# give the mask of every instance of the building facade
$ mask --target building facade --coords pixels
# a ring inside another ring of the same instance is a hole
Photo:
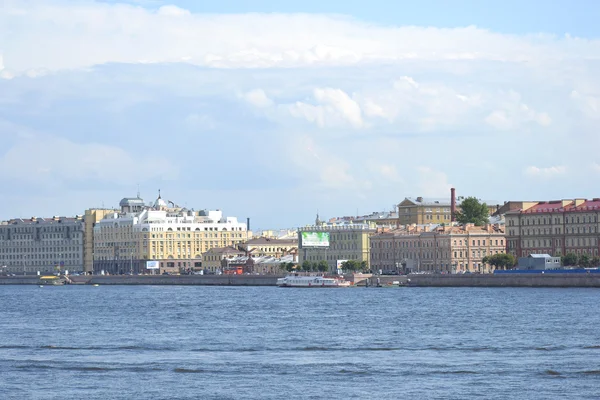
[[[419,225],[426,224],[450,224],[451,220],[451,203],[449,199],[432,199],[420,197],[413,198],[409,197],[403,200],[398,206],[398,225],[408,225],[415,224]]]
[[[68,218],[55,216],[51,218],[14,219],[0,224],[0,268],[2,273],[25,274],[32,275],[46,273],[82,272],[84,267],[83,246],[84,240],[83,217]]]
[[[338,262],[349,260],[370,263],[370,236],[376,233],[376,229],[374,225],[364,224],[346,224],[340,225],[319,224],[305,227],[298,229],[298,236],[299,248],[298,261],[300,265],[305,261],[317,262],[322,260],[326,260],[329,266],[329,272],[336,271]],[[302,232],[327,232],[329,235],[329,244],[326,246],[310,246],[302,242]]]
[[[528,256],[532,254],[549,254],[555,256],[559,256],[571,253],[578,255],[588,254],[591,258],[598,256],[600,248],[600,198],[595,198],[591,200],[582,199],[547,201],[531,203],[527,204],[527,208],[506,212],[505,217],[506,223],[508,252],[519,258]]]
[[[212,272],[217,272],[221,270],[222,260],[227,259],[232,259],[244,256],[246,253],[233,246],[224,247],[212,248],[206,252],[202,254],[202,269]]]
[[[475,273],[490,273],[495,269],[491,266],[483,263],[483,258],[490,255],[504,253],[506,248],[504,230],[503,226],[493,225],[478,227],[468,224],[464,226],[452,226],[412,225],[403,227],[371,236],[371,269],[394,273],[402,271],[412,272]]]
[[[110,209],[89,209],[85,211],[84,220],[84,273],[89,274],[93,273],[94,253],[94,226],[100,221],[108,215],[112,213],[118,212],[118,210]]]
[[[259,257],[268,256],[277,258],[292,254],[297,254],[298,246],[298,242],[297,238],[287,239],[276,239],[261,237],[257,238],[253,238],[239,245],[239,249],[255,257]]]
[[[109,214],[94,226],[94,273],[103,272],[111,274],[136,273],[149,273],[146,269],[147,261],[157,261],[161,271],[171,271],[176,270],[184,272],[202,268],[202,254],[215,247],[224,247],[236,245],[247,240],[250,234],[245,223],[241,223],[234,217],[224,217],[220,210],[211,210],[195,211],[177,206],[172,202],[165,202],[160,195],[153,205],[141,206],[143,200],[126,198],[121,201],[121,212]]]

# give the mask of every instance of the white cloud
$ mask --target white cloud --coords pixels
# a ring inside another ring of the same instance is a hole
[[[532,178],[539,178],[548,179],[557,177],[565,175],[568,169],[564,166],[560,165],[558,166],[542,167],[532,166],[527,166],[523,172],[525,176]]]
[[[357,102],[350,97],[347,93],[340,89],[326,88],[316,88],[314,91],[314,98],[318,105],[313,105],[303,102],[297,102],[294,104],[286,106],[291,115],[297,118],[303,118],[318,125],[319,127],[332,126],[336,126],[342,124],[349,124],[355,128],[362,128],[364,125],[361,109]]]
[[[241,94],[240,98],[242,98],[249,103],[254,106],[261,108],[269,107],[273,105],[273,102],[266,94],[263,89],[255,89],[248,92]]]
[[[515,91],[511,90],[507,92],[501,92],[499,95],[502,100],[500,102],[501,109],[497,109],[493,111],[485,118],[485,122],[497,129],[502,130],[514,129],[525,123],[532,122],[544,127],[551,125],[552,120],[546,112],[537,112],[521,101],[521,95]]]
[[[475,27],[447,29],[412,27],[383,27],[343,17],[308,14],[233,14],[227,15],[199,14],[171,5],[152,10],[123,4],[34,0],[25,3],[20,0],[5,0],[0,14],[0,46],[5,57],[5,67],[13,73],[42,69],[53,70],[78,68],[114,62],[135,63],[145,59],[154,62],[183,62],[220,68],[289,67],[324,65],[352,65],[358,63],[411,61],[419,60],[432,61],[458,60],[463,61],[541,62],[578,58],[595,58],[600,52],[600,41],[569,37],[501,35]]]

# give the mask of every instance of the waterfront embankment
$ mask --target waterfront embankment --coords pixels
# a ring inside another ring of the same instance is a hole
[[[440,274],[413,274],[406,276],[378,276],[362,275],[353,277],[346,275],[346,279],[352,281],[355,286],[366,286],[365,279],[369,278],[369,287],[376,287],[378,277],[380,285],[384,287],[392,286],[398,283],[414,287],[593,287],[600,288],[600,274],[508,274],[504,275],[482,274],[448,275]],[[83,285],[196,285],[212,286],[275,286],[277,279],[284,275],[132,275],[96,275],[88,276],[70,276],[68,283]],[[2,276],[0,280],[0,285],[40,285],[40,278],[36,276],[22,276],[6,277]]]
[[[454,275],[434,274],[410,274],[408,285],[412,287],[596,287],[600,287],[600,274],[559,274],[545,273],[543,274],[459,274]]]

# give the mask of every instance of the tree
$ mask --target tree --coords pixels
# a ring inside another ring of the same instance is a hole
[[[484,257],[482,260],[483,263],[489,264],[493,266],[497,269],[509,269],[513,267],[516,263],[515,257],[510,254],[500,253]]]
[[[307,260],[302,263],[302,269],[305,271],[309,272],[313,270],[313,263],[310,261]]]
[[[455,214],[456,220],[460,223],[464,224],[468,223],[472,223],[478,226],[485,225],[488,221],[489,213],[488,206],[484,203],[480,202],[477,198],[473,197],[469,197],[464,199],[460,205],[461,211],[456,211]]]
[[[292,272],[296,267],[296,265],[294,263],[290,262],[288,263],[286,263],[286,267],[285,267],[288,272]]]
[[[563,266],[573,266],[577,265],[578,259],[577,255],[573,253],[569,253],[563,256],[561,261]]]
[[[318,271],[322,272],[326,272],[329,270],[329,266],[326,260],[320,260],[317,265],[316,268]]]
[[[368,268],[368,265],[366,261],[361,261],[360,264],[360,270],[361,272],[365,272]]]
[[[600,266],[600,257],[596,256],[592,258],[591,263],[591,267],[595,268],[599,266]]]
[[[360,269],[362,264],[357,261],[353,260],[347,260],[349,261],[344,261],[341,266],[342,266],[342,269],[348,271],[356,271]]]
[[[590,256],[587,254],[585,253],[580,255],[578,261],[578,265],[584,268],[588,268],[590,266],[591,262]]]

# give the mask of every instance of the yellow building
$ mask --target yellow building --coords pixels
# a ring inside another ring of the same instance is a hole
[[[413,198],[407,197],[398,206],[398,221],[399,225],[422,224],[449,224],[451,221],[451,205],[449,199],[430,199],[421,197]]]
[[[109,214],[94,226],[94,273],[103,272],[112,274],[133,273],[154,273],[146,267],[158,265],[159,272],[176,270],[182,272],[201,268],[202,254],[215,247],[224,247],[236,245],[248,239],[250,234],[245,223],[241,223],[234,217],[224,217],[220,210],[204,210],[199,212],[179,207],[172,202],[165,202],[160,195],[152,206],[143,206],[143,200],[127,198],[121,201],[121,212]],[[153,260],[157,263],[147,263]]]
[[[448,224],[452,223],[451,203],[450,199],[439,199],[418,197],[416,198],[406,197],[398,206],[398,219],[397,217],[398,226],[415,224],[419,225],[426,224]],[[493,200],[483,201],[487,205],[489,215],[496,214],[499,208],[499,202]],[[460,204],[464,198],[459,196],[457,200],[456,210],[460,212]]]
[[[299,263],[300,265],[305,261],[317,262],[323,260],[328,262],[330,272],[335,271],[338,263],[348,260],[354,260],[360,262],[365,261],[369,266],[370,260],[370,236],[376,232],[375,224],[348,224],[340,225],[318,224],[314,226],[307,226],[298,230],[298,239],[300,244],[299,251]],[[323,239],[319,242],[314,242],[312,233],[324,233],[324,235],[318,235]]]
[[[87,275],[93,272],[94,248],[94,231],[93,229],[95,225],[109,214],[118,211],[113,209],[89,209],[85,211],[84,220],[84,248],[83,252],[84,256],[84,271]]]

